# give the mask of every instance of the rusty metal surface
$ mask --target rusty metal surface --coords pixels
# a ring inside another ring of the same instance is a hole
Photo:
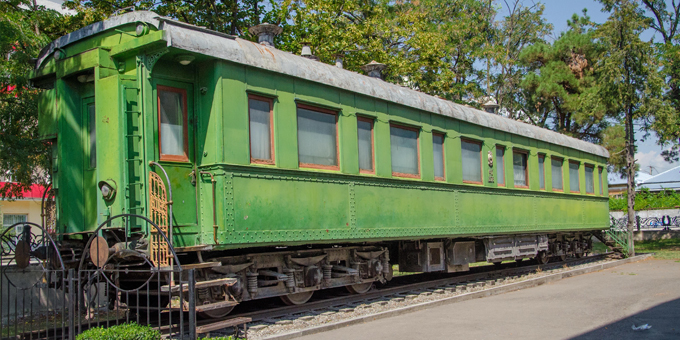
[[[307,80],[399,104],[417,109],[450,117],[477,125],[594,154],[603,157],[609,157],[607,150],[600,146],[560,134],[549,130],[466,106],[458,104],[416,91],[353,72],[249,41],[183,23],[146,11],[137,11],[113,17],[104,21],[91,25],[55,40],[42,51],[35,67],[40,67],[43,60],[57,48],[114,27],[139,21],[148,23],[167,32],[168,45],[176,48],[271,71]]]

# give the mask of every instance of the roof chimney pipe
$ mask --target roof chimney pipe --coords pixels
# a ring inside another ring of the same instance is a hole
[[[332,55],[335,57],[335,66],[341,69],[345,68],[344,67],[343,63],[344,61],[344,54],[340,53]]]
[[[271,47],[275,47],[274,42],[274,37],[281,33],[283,29],[277,25],[267,23],[263,23],[249,28],[250,34],[258,36],[258,42],[262,45]]]
[[[373,60],[368,64],[365,65],[361,67],[362,70],[366,72],[369,77],[373,77],[375,78],[382,79],[382,71],[386,68],[386,64],[379,63]]]

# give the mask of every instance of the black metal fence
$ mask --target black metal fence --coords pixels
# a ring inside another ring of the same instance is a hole
[[[75,339],[78,334],[96,327],[108,327],[132,322],[159,330],[165,338],[178,339],[196,339],[195,278],[193,269],[183,270],[174,250],[170,248],[172,259],[170,266],[162,266],[153,262],[145,251],[148,247],[141,235],[146,235],[149,230],[159,231],[157,226],[143,216],[121,215],[108,220],[92,233],[87,241],[63,238],[57,243],[47,230],[35,223],[20,223],[4,230],[0,235],[0,339]],[[71,252],[65,261],[60,252],[67,250]],[[83,249],[74,248],[73,244],[85,245]]]
[[[636,216],[635,226],[638,231],[645,229],[658,230],[668,230],[672,228],[680,227],[680,216],[672,216],[667,215],[660,217],[651,217],[641,218],[640,216]],[[611,222],[610,224],[612,229],[626,229],[628,222],[628,216],[623,217],[618,219],[611,217]]]

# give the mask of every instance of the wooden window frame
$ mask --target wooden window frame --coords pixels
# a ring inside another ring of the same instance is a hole
[[[420,179],[422,171],[421,172],[420,155],[420,128],[405,125],[398,123],[390,122],[390,128],[394,127],[412,131],[416,132],[417,150],[417,163],[418,173],[417,175],[413,174],[409,174],[396,172],[392,171],[392,176],[394,177],[411,178]],[[390,149],[392,146],[390,143]],[[391,131],[390,136],[391,138]],[[391,148],[390,153],[391,155]]]
[[[340,170],[339,138],[338,129],[339,112],[332,110],[310,105],[302,104],[297,102],[296,109],[296,126],[297,124],[297,120],[298,114],[297,109],[304,109],[320,113],[332,115],[335,117],[335,130],[336,165],[332,166],[321,165],[317,164],[309,163],[303,163],[298,160],[299,167],[302,168],[316,169],[333,170]],[[299,156],[299,142],[298,144],[298,158]],[[298,132],[297,127],[296,128],[296,133]]]
[[[496,172],[496,176],[498,173],[498,169],[499,165],[504,167],[505,161],[505,154],[507,150],[506,146],[500,145],[496,145],[496,156],[497,154],[497,149],[500,149],[499,148],[503,150],[503,156],[500,163],[496,157],[496,165],[497,169]],[[505,170],[503,167],[503,174],[504,178],[503,179],[503,183],[501,184],[497,178],[496,182],[498,187],[507,187],[505,172]]]
[[[515,153],[525,155],[526,159],[526,165],[524,170],[525,174],[525,178],[526,184],[525,186],[519,186],[514,184],[514,159],[513,162],[513,188],[529,189],[529,183],[530,185],[529,176],[529,153],[527,150],[519,149],[514,149],[513,147],[513,159]]]
[[[481,141],[476,140],[467,138],[461,138],[461,150],[462,148],[462,143],[465,142],[469,143],[478,144],[480,147],[480,153],[479,151],[480,157],[480,181],[474,181],[464,180],[464,178],[462,183],[483,185],[484,183],[483,162],[482,152],[483,148],[483,142]],[[462,158],[461,160],[461,165],[462,163]],[[462,150],[461,153],[462,155]]]
[[[545,191],[547,187],[546,178],[546,172],[545,165],[546,155],[544,154],[538,154],[539,163],[540,165],[540,159],[543,159],[543,164],[542,168],[543,172],[543,188],[541,188],[540,178],[540,174],[541,168],[539,164],[539,190],[541,190]]]
[[[565,192],[564,186],[565,186],[563,173],[564,171],[563,167],[564,165],[564,158],[553,156],[550,157],[551,161],[551,179],[554,175],[552,172],[553,167],[552,166],[552,160],[557,160],[561,162],[560,171],[561,180],[562,184],[562,189],[556,189],[553,187],[551,182],[551,190],[555,192]]]
[[[258,164],[275,165],[275,154],[274,131],[274,124],[273,109],[274,103],[272,98],[252,94],[248,94],[248,128],[249,148],[250,162],[253,164]],[[257,159],[252,157],[251,147],[250,124],[250,101],[251,99],[270,103],[269,104],[270,110],[270,160],[262,159]]]
[[[445,141],[446,135],[445,133],[433,131],[432,133],[433,137],[433,147],[434,145],[434,137],[439,135],[442,139],[442,172],[444,176],[443,177],[439,177],[435,176],[435,181],[446,181],[446,164],[445,159],[446,161],[445,150]]]
[[[371,154],[372,170],[368,170],[360,169],[361,174],[376,174],[375,154],[374,127],[375,119],[368,117],[361,116],[357,116],[357,121],[361,121],[370,123],[371,139]],[[357,129],[357,142],[358,140],[358,127]],[[358,157],[358,152],[357,155]]]
[[[592,179],[593,187],[593,191],[591,192],[586,191],[588,190],[587,185],[584,189],[587,195],[595,195],[595,186],[594,182],[595,176],[595,166],[590,164],[584,164],[584,175],[588,175],[585,172],[585,168],[592,168],[593,170],[593,174],[592,172],[593,177]],[[586,179],[587,181],[587,178]]]
[[[579,190],[577,191],[572,191],[571,188],[571,172],[570,175],[570,187],[569,192],[571,193],[580,194],[580,167],[581,163],[578,161],[572,160],[568,160],[569,164],[577,164],[578,166],[577,172],[578,174],[578,186]]]
[[[161,85],[157,85],[156,89],[158,112],[157,111],[158,125],[158,135],[159,157],[159,161],[182,162],[189,162],[188,133],[188,119],[187,96],[187,92],[185,89]],[[184,154],[183,156],[177,155],[167,155],[162,153],[161,124],[161,113],[160,92],[162,91],[178,93],[182,96],[183,122],[183,148]]]
[[[599,184],[600,192],[600,196],[604,196],[604,187],[602,177],[603,179],[603,168],[602,166],[598,166],[597,168],[598,172]]]

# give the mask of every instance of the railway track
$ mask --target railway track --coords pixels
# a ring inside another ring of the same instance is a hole
[[[337,289],[322,293],[314,300],[301,305],[293,306],[281,306],[260,310],[249,310],[257,307],[262,308],[266,303],[255,301],[245,304],[227,317],[217,320],[202,320],[197,323],[197,328],[216,329],[221,324],[228,324],[239,318],[249,318],[254,323],[275,324],[292,317],[336,311],[363,304],[369,304],[394,297],[405,296],[411,296],[415,293],[426,291],[434,291],[440,289],[454,289],[457,285],[462,290],[487,285],[493,285],[503,282],[508,278],[517,278],[523,275],[540,271],[546,271],[567,266],[574,266],[599,261],[608,258],[611,254],[602,254],[539,265],[532,264],[529,260],[519,264],[511,263],[505,264],[500,267],[494,266],[487,266],[473,267],[470,272],[435,275],[427,274],[418,274],[396,277],[386,286],[374,289],[366,293],[353,295],[348,293],[342,293]],[[272,300],[269,305],[276,305]]]
[[[541,271],[546,271],[566,266],[573,266],[600,261],[614,254],[610,253],[550,263],[543,265],[536,265],[529,261],[524,261],[520,263],[509,263],[498,266],[493,265],[474,267],[467,272],[444,274],[423,273],[395,277],[388,286],[379,287],[363,294],[352,294],[340,288],[319,291],[311,301],[301,305],[291,306],[281,306],[279,301],[275,298],[251,301],[239,305],[232,314],[224,318],[197,321],[196,326],[198,330],[208,330],[212,331],[232,327],[236,324],[244,324],[240,321],[246,320],[250,323],[271,324],[294,317],[340,310],[362,304],[369,304],[396,297],[412,296],[421,292],[456,288],[466,290],[470,288],[484,285],[501,283],[507,279]],[[46,339],[54,339],[61,338],[62,332],[51,333],[43,330],[24,333],[25,338]],[[180,323],[173,323],[159,329],[169,338],[177,334],[180,328]],[[188,320],[184,322],[185,331],[189,328]],[[83,324],[82,329],[87,329],[93,325]],[[115,320],[108,320],[113,324],[125,319]],[[164,324],[167,314],[159,324]],[[179,316],[173,316],[173,320],[179,320]],[[101,324],[94,321],[95,327]],[[68,332],[68,327],[63,329]]]

